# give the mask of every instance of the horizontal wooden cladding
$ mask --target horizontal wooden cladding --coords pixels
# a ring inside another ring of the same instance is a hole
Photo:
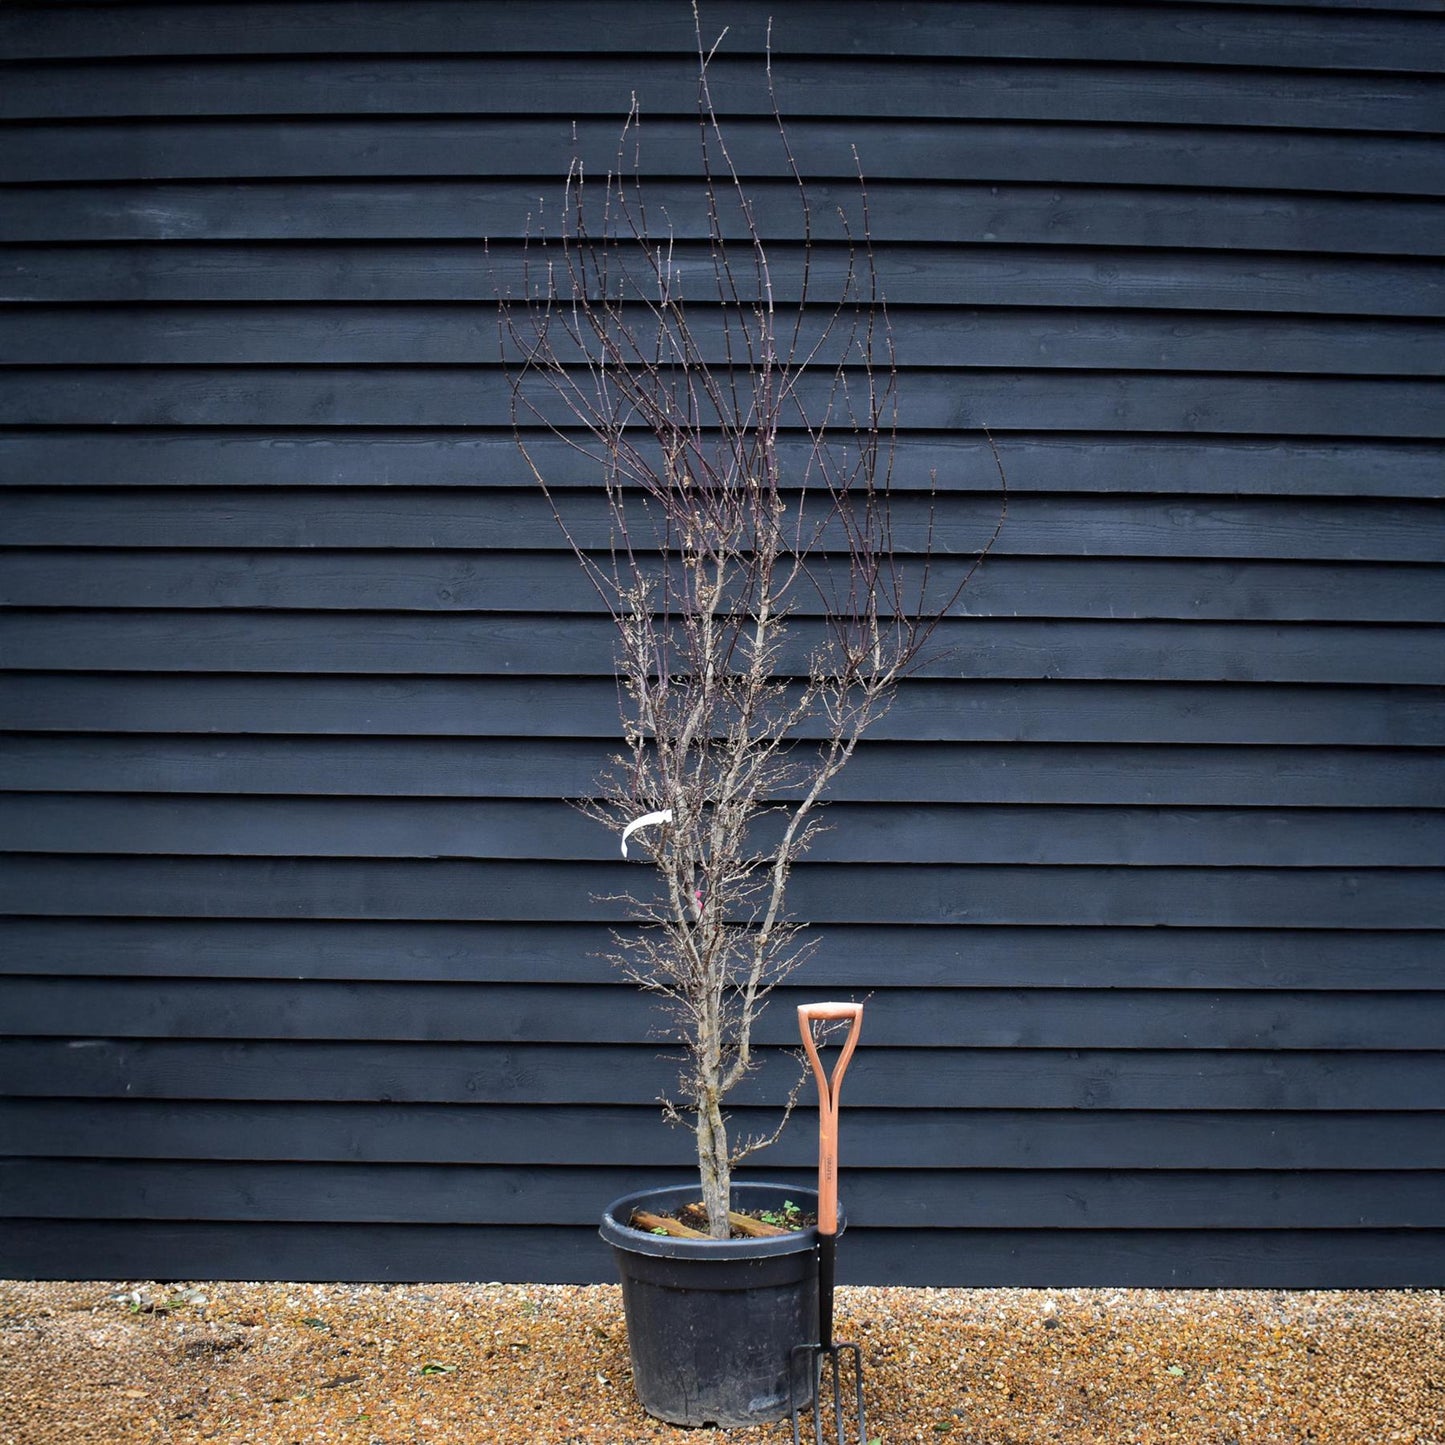
[[[603,609],[595,587],[571,555],[499,552],[132,550],[111,552],[90,549],[0,550],[0,598],[6,606],[34,608],[301,610],[327,612],[380,610],[449,613],[530,610],[596,615]],[[970,559],[934,559],[924,576],[923,563],[901,566],[901,577],[911,596],[928,595],[942,604],[967,577],[967,585],[949,610],[954,616],[1137,620],[1445,622],[1445,571],[1436,563],[1212,562],[1089,556],[1063,559],[1017,558],[995,553],[970,577]],[[795,617],[818,614],[824,600],[815,594],[796,597]],[[834,570],[824,557],[811,572],[826,586]]]
[[[1006,306],[1208,310],[1423,318],[1445,316],[1445,270],[1437,260],[1190,251],[1155,252],[1138,248],[955,246],[880,246],[875,250],[880,284],[890,306]],[[59,246],[14,245],[0,249],[0,302],[356,302],[494,301],[499,292],[520,294],[526,280],[518,248],[456,243],[317,242],[313,244],[168,241]],[[689,242],[673,250],[685,296],[700,298],[717,294],[708,256]],[[836,247],[818,247],[812,263],[813,296],[839,292],[849,265]],[[795,301],[801,274],[795,247],[770,246],[776,301]]]
[[[6,1035],[56,1037],[424,1041],[443,1043],[585,1043],[599,1037],[670,1052],[678,1048],[677,1033],[633,986],[623,982],[591,985],[364,982],[350,981],[11,977],[4,979]],[[869,990],[866,1004],[868,1049],[901,1048],[1184,1049],[1437,1050],[1445,1033],[1445,991],[1362,991],[1057,989],[930,989],[915,985]],[[796,1005],[813,999],[816,990],[790,985],[776,992],[754,1035],[760,1045],[797,1046]],[[786,1064],[769,1077],[768,1103],[779,1104],[799,1070]],[[938,1094],[932,1100],[939,1108],[967,1101]]]
[[[143,612],[14,612],[0,616],[0,647],[12,668],[84,671],[488,675],[608,676],[615,630],[609,620],[585,617],[549,618],[520,614],[453,615],[163,611]],[[1445,684],[1445,657],[1434,629],[1376,624],[980,619],[945,619],[932,633],[937,652],[916,674],[929,678],[1118,680],[1427,685]],[[809,619],[796,624],[781,656],[784,669],[806,669]]]
[[[684,1166],[692,1153],[690,1137],[662,1125],[655,1107],[592,1107],[156,1102],[145,1100],[9,1100],[0,1103],[0,1125],[14,1154],[65,1158],[568,1165]],[[845,1122],[851,1167],[886,1169],[1136,1169],[1141,1170],[1292,1169],[1437,1171],[1445,1167],[1445,1132],[1439,1114],[1161,1111],[895,1110],[856,1110]],[[816,1164],[817,1140],[807,1128],[789,1128],[767,1153],[768,1166],[800,1170]],[[732,1120],[742,1134],[777,1124],[775,1111],[737,1109]]]
[[[864,923],[826,930],[820,950],[793,975],[794,986],[824,992],[875,988],[890,978],[912,987],[1078,988],[1087,984],[1153,989],[1432,990],[1440,987],[1445,935],[1384,929],[1250,928],[1235,920],[1218,928],[1074,926],[894,926]],[[55,977],[218,978],[397,982],[399,969],[407,981],[602,985],[617,979],[603,955],[614,951],[612,931],[602,924],[446,922],[406,920],[62,917],[0,917],[0,939],[12,972]]]
[[[1313,6],[1297,12],[1203,3],[1148,6],[982,3],[961,8],[909,1],[883,6],[863,0],[794,7],[772,30],[775,54],[1025,58],[1420,72],[1438,72],[1439,18],[1415,13],[1411,0],[1386,13]],[[398,50],[447,55],[534,53],[542,36],[554,50],[558,36],[600,53],[694,54],[697,40],[689,10],[659,3],[632,4],[599,22],[596,7],[584,0],[535,0],[522,8],[499,0],[459,5],[442,0],[409,0],[404,19],[387,0],[302,0],[284,5],[228,0],[184,11],[154,0],[137,4],[63,4],[9,9],[0,26],[0,50],[17,59],[232,54],[360,54]],[[708,29],[728,27],[723,53],[762,55],[774,6],[770,0],[727,0],[708,9]]]
[[[868,184],[870,234],[875,242],[1154,248],[1438,256],[1442,249],[1440,200],[1345,196],[1067,184],[907,182],[880,180]],[[13,186],[0,191],[0,232],[8,242],[362,241],[513,241],[532,233],[559,207],[561,188],[533,180],[376,179],[347,181],[337,179]],[[704,192],[685,182],[663,180],[646,184],[647,206],[665,212],[672,238],[694,242],[710,235]],[[749,200],[760,232],[767,242],[798,242],[804,233],[798,194],[787,182],[763,180],[749,186]],[[823,181],[808,186],[812,240],[837,243],[848,235],[842,218],[859,208],[858,184]],[[737,217],[719,217],[725,236],[741,238],[747,233]]]
[[[32,1219],[10,1221],[0,1238],[0,1274],[22,1278],[255,1279],[258,1273],[285,1281],[500,1281],[616,1284],[616,1267],[592,1223],[585,1226],[363,1225],[107,1220],[75,1221]],[[1071,1230],[984,1229],[920,1232],[858,1229],[840,1254],[839,1283],[929,1287],[1012,1287],[1331,1288],[1430,1287],[1445,1284],[1445,1231],[1431,1230]]]
[[[249,427],[232,429],[0,429],[0,487],[5,488],[6,540],[54,545],[83,539],[64,518],[99,510],[113,519],[118,500],[103,495],[135,488],[175,488],[189,503],[165,514],[183,545],[198,545],[182,521],[193,507],[209,513],[211,529],[223,528],[221,508],[199,506],[230,488],[281,492],[298,487],[328,489],[311,495],[312,521],[322,523],[339,493],[375,486],[405,487],[410,498],[436,489],[471,489],[485,481],[500,489],[523,487],[528,480],[511,432],[459,429],[343,431]],[[1445,446],[1411,442],[1088,435],[1019,431],[1000,438],[1016,531],[1023,496],[1038,492],[1212,497],[1341,497],[1358,506],[1373,498],[1430,498],[1445,495]],[[900,436],[895,453],[893,483],[898,490],[974,491],[998,496],[997,466],[981,433]],[[537,435],[528,444],[541,469],[559,486],[596,485],[596,469],[562,441]],[[284,545],[272,526],[218,533],[232,545],[263,548]],[[25,507],[53,517],[49,531],[15,531]],[[798,439],[784,436],[778,451],[783,466],[795,467],[807,459]],[[117,536],[116,544],[153,545],[156,533]],[[450,545],[464,545],[469,534],[447,534]],[[1359,511],[1349,525],[1360,532],[1366,514]],[[229,505],[246,509],[256,504],[232,496]],[[1102,527],[1090,543],[1096,549],[1106,542]],[[1152,551],[1135,537],[1131,552]],[[39,483],[45,490],[27,496],[23,488]],[[1210,502],[1203,513],[1213,516],[1221,504]],[[297,527],[282,537],[306,539]],[[162,499],[151,491],[145,501],[157,506]],[[72,488],[85,498],[75,507]]]
[[[410,1103],[652,1104],[676,1084],[677,1061],[656,1053],[661,1044],[491,1044],[61,1037],[0,1039],[0,1084],[14,1097],[245,1100]],[[847,1106],[854,1108],[994,1108],[1434,1111],[1445,1094],[1445,1051],[1343,1051],[1204,1049],[896,1048],[875,1046],[871,1039],[849,1068]],[[798,1072],[796,1062],[769,1046],[758,1051],[760,1067],[730,1098],[734,1105],[774,1104]]]
[[[515,1223],[595,1226],[605,1203],[626,1193],[626,1170],[514,1170],[466,1166],[248,1165],[23,1160],[0,1162],[0,1217],[92,1219],[102,1201],[111,1220],[273,1221],[434,1225]],[[1445,1177],[1395,1171],[1337,1172],[1313,1178],[1285,1172],[1235,1173],[969,1170],[963,1180],[947,1171],[895,1173],[849,1170],[842,1191],[851,1229],[1082,1229],[1157,1228],[1163,1218],[1171,1229],[1319,1229],[1428,1228],[1439,1224],[1438,1202]]]
[[[1256,806],[1194,808],[1025,804],[834,802],[806,856],[810,863],[979,864],[1312,868],[1445,867],[1445,799],[1436,798],[1437,808],[1354,808],[1273,809]],[[598,860],[616,859],[618,832],[583,816],[566,802],[552,799],[354,797],[311,798],[90,794],[73,792],[5,794],[0,852],[196,857]],[[781,813],[760,820],[752,833],[753,844],[765,854],[784,826]]]
[[[899,376],[898,423],[908,431],[1051,426],[1060,430],[1437,438],[1445,434],[1445,380],[1204,374],[980,368],[967,370],[914,370]],[[0,370],[0,425],[242,425],[260,418],[269,425],[347,427],[505,426],[513,406],[506,378],[500,371],[461,366],[405,367],[362,366],[218,367],[79,367]],[[568,404],[542,382],[523,386],[521,412],[566,426],[573,417]],[[797,404],[816,410],[833,402],[830,377],[802,378]]]
[[[1445,370],[1445,324],[1398,319],[1322,318],[1069,310],[916,308],[901,310],[889,319],[893,345],[902,368],[1020,368],[1306,374],[1348,376],[1435,377]],[[483,376],[497,363],[496,314],[489,306],[429,305],[50,307],[19,306],[0,313],[0,364],[19,367],[82,366],[475,366]],[[692,306],[687,323],[712,363],[722,361],[725,344],[723,315]],[[805,350],[818,338],[827,318],[817,315],[805,335]],[[634,317],[645,336],[646,321]]]
[[[618,737],[616,686],[609,680],[295,675],[78,673],[0,674],[0,722],[9,729],[62,733],[93,732],[98,724],[116,733],[327,735],[353,737],[515,736],[522,721],[534,738]],[[1037,680],[1022,683],[972,678],[954,681],[906,680],[893,707],[869,732],[873,739],[935,742],[1275,744],[1419,748],[1445,745],[1445,691],[1439,688]]]
[[[901,554],[920,547],[931,537],[935,554],[972,556],[989,541],[1003,517],[994,557],[1178,558],[1414,563],[1445,561],[1445,507],[1435,500],[1063,494],[1008,495],[1007,504],[996,472],[976,491],[894,495],[890,507],[894,545]],[[538,488],[331,487],[327,488],[46,488],[32,484],[6,490],[4,542],[10,548],[151,548],[163,537],[169,549],[243,549],[259,558],[277,549],[401,549],[446,554],[511,550],[546,566],[539,554],[567,552],[552,509]],[[611,545],[612,520],[599,487],[586,492],[553,491],[556,503],[577,546],[604,551]],[[1010,442],[999,442],[1006,473],[1011,467]]]
[[[1437,870],[1409,868],[1318,868],[1314,869],[1106,866],[813,864],[798,868],[789,895],[793,915],[817,924],[863,923],[1028,925],[1044,927],[1165,927],[1402,930],[1445,928],[1445,896]],[[617,923],[629,918],[622,891],[642,887],[649,874],[626,864],[444,860],[78,857],[67,855],[15,855],[0,878],[0,912],[36,917],[295,919]]]
[[[1086,744],[917,744],[865,739],[828,794],[834,801],[1229,806],[1263,808],[1397,808],[1445,806],[1445,752],[1363,748]],[[436,738],[218,737],[0,734],[0,789],[95,793],[441,798],[543,798],[585,796],[619,746],[600,739],[518,736],[494,739]]]
[[[279,1274],[579,1278],[611,1275],[592,1223],[603,1198],[686,1169],[687,1134],[658,1128],[658,1017],[598,957],[626,910],[598,897],[651,879],[551,794],[581,792],[618,725],[607,638],[507,437],[491,299],[523,290],[517,242],[528,217],[555,207],[574,139],[608,165],[632,89],[646,111],[642,168],[670,214],[688,296],[712,285],[695,196],[688,7],[644,0],[600,21],[590,2],[0,6],[0,300],[11,323],[0,359],[0,479],[11,491],[2,719],[21,730],[0,752],[14,852],[0,878],[0,1077],[15,1085],[1,1105],[0,1274]],[[1372,1285],[1445,1283],[1442,979],[1445,678],[1438,669],[1440,524],[1441,420],[1442,19],[1413,4],[884,4],[836,0],[779,16],[776,60],[804,172],[819,174],[814,281],[826,295],[847,264],[835,207],[857,205],[850,142],[859,144],[904,374],[902,487],[917,494],[939,468],[948,554],[964,558],[992,533],[1001,492],[978,422],[1002,441],[1012,506],[1004,540],[970,597],[957,655],[910,684],[855,770],[792,900],[823,940],[763,1028],[781,1054],[795,998],[868,994],[868,1046],[851,1075],[852,1269],[888,1282]],[[730,31],[715,75],[774,260],[779,303],[799,292],[799,223],[759,91],[764,0],[713,0]],[[779,1057],[739,1100],[738,1126],[767,1129],[793,1070]],[[815,1161],[805,1116],[764,1159],[803,1181]],[[584,509],[596,483],[577,459],[548,472]]]
[[[339,55],[131,58],[125,63],[11,61],[0,66],[0,120],[299,115],[543,114],[560,108],[577,115],[625,116],[635,93],[645,117],[693,112],[696,104],[697,71],[694,59],[679,55],[569,54],[368,55],[363,62]],[[871,55],[865,70],[848,60],[779,53],[771,65],[778,103],[785,117],[831,116],[1231,125],[1431,133],[1440,130],[1440,81],[1420,74],[1299,73],[1277,68],[1205,68],[1055,59],[1039,61]],[[766,77],[759,59],[721,53],[709,67],[714,98],[722,117],[771,114]],[[1288,52],[1277,51],[1268,65],[1288,65]]]

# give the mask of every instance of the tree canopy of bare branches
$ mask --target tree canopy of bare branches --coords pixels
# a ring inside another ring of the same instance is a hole
[[[615,171],[595,179],[577,161],[567,176],[558,225],[529,241],[521,295],[503,298],[500,321],[518,445],[617,631],[615,660],[624,748],[584,806],[614,829],[645,815],[659,815],[631,836],[652,867],[626,904],[642,928],[617,953],[627,976],[659,998],[686,1050],[677,1096],[663,1103],[694,1131],[711,1234],[725,1238],[732,1166],[768,1139],[730,1139],[725,1099],[755,1066],[754,1026],[771,990],[801,962],[815,942],[787,909],[789,876],[820,828],[827,791],[923,652],[972,571],[940,588],[931,572],[932,522],[904,562],[894,539],[890,499],[899,374],[870,235],[869,200],[860,169],[852,214],[840,213],[842,284],[815,285],[816,213],[774,99],[775,138],[795,196],[801,245],[790,245],[788,299],[715,106],[699,23],[697,182],[708,220],[705,263],[676,244],[666,212],[650,209],[640,175],[641,119],[635,104],[623,128]],[[547,436],[583,453],[600,481],[610,546],[589,547],[532,444]]]

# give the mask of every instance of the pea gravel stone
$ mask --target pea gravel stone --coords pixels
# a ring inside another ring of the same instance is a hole
[[[630,1445],[656,1441],[750,1445],[789,1440],[787,1424],[717,1434],[668,1428],[643,1415],[632,1398],[619,1290],[613,1286],[62,1283],[0,1282],[0,1445],[424,1445]],[[839,1290],[839,1334],[864,1346],[871,1435],[887,1442],[947,1441],[951,1445],[1163,1445],[1387,1445],[1445,1445],[1445,1295],[1438,1291],[1349,1292],[853,1288]]]

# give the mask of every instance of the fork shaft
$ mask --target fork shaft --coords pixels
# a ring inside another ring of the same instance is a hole
[[[837,1235],[833,1234],[820,1234],[818,1238],[819,1342],[825,1351],[833,1346],[833,1326],[836,1254]]]

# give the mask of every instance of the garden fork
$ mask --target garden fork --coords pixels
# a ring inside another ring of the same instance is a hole
[[[819,1089],[819,1150],[818,1221],[819,1341],[794,1347],[789,1375],[793,1445],[801,1445],[798,1382],[803,1369],[812,1389],[813,1439],[816,1445],[824,1445],[824,1368],[829,1376],[833,1437],[839,1445],[847,1445],[843,1384],[845,1358],[851,1362],[858,1445],[866,1445],[861,1350],[856,1344],[833,1341],[834,1284],[838,1212],[837,1167],[838,1100],[842,1079],[858,1041],[862,1019],[862,1004],[822,1003],[798,1007],[800,1035]],[[831,1078],[825,1074],[812,1028],[814,1023],[848,1020],[850,1026]]]

